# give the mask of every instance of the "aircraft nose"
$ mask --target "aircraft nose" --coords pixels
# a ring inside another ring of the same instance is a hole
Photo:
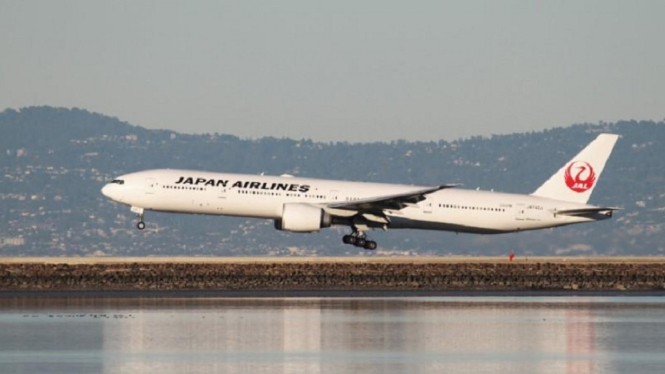
[[[121,195],[118,190],[118,186],[108,183],[110,184],[106,184],[101,190],[101,193],[108,198],[112,200],[120,202],[122,200],[120,195]]]
[[[110,188],[109,184],[107,184],[101,189],[101,193],[105,196],[110,198],[109,194],[110,192]]]

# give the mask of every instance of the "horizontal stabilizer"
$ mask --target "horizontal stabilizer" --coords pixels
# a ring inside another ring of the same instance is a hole
[[[586,208],[576,209],[562,210],[558,211],[556,210],[552,212],[557,215],[580,216],[585,216],[597,214],[604,214],[611,217],[613,211],[622,210],[622,208],[614,207],[598,207],[594,208]]]

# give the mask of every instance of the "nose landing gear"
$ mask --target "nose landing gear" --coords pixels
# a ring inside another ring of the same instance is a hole
[[[377,248],[377,244],[375,241],[367,240],[364,232],[356,231],[349,235],[344,235],[342,239],[345,244],[348,244],[363,248],[367,250],[374,250]]]
[[[131,207],[131,211],[137,214],[139,220],[137,224],[136,223],[136,228],[139,230],[144,230],[146,226],[143,220],[144,209],[143,208],[135,207]]]

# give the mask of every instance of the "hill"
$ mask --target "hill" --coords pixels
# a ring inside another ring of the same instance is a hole
[[[223,134],[192,135],[163,130],[150,130],[85,110],[44,107],[32,107],[0,112],[0,167],[2,174],[0,193],[0,256],[77,256],[100,255],[129,256],[267,255],[284,254],[315,255],[370,255],[365,251],[342,245],[340,239],[346,228],[327,229],[317,234],[291,234],[275,231],[270,221],[220,217],[192,216],[146,213],[148,228],[143,233],[134,229],[134,215],[126,208],[107,200],[98,192],[105,182],[120,174],[151,168],[185,168],[226,172],[279,174],[287,173],[306,177],[430,185],[445,183],[463,183],[466,187],[529,194],[600,132],[610,132],[622,135],[591,200],[593,204],[625,207],[611,220],[550,230],[496,236],[460,235],[445,232],[401,231],[376,232],[372,234],[382,244],[380,253],[441,255],[450,254],[494,255],[514,251],[520,255],[657,255],[665,252],[665,123],[644,121],[575,125],[546,131],[445,141],[372,143],[356,144],[344,142],[330,143],[277,138],[245,139]]]

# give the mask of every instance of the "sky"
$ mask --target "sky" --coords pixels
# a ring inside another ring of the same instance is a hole
[[[269,136],[330,141],[452,140],[462,137],[531,131],[580,123],[630,119],[659,121],[665,119],[665,1],[393,1],[387,0],[281,1],[95,1],[0,0],[0,110],[38,105],[84,108],[152,129],[169,129],[189,133],[221,133],[253,138]]]

